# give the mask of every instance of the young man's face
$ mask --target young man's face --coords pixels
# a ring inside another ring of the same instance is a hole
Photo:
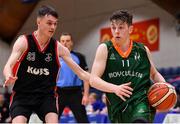
[[[131,26],[127,26],[129,25],[125,22],[120,21],[122,20],[112,20],[111,23],[111,30],[113,37],[116,41],[127,41],[125,40],[129,39],[130,34],[132,31],[133,27]]]
[[[46,15],[43,17],[38,17],[37,21],[38,27],[38,28],[40,31],[40,32],[49,37],[52,37],[57,27],[58,19],[51,15]]]
[[[60,42],[63,46],[67,47],[71,52],[73,45],[73,43],[70,35],[62,35],[60,38]]]

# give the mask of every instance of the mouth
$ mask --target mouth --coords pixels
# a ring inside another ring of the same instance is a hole
[[[54,33],[54,31],[49,31],[50,33]]]

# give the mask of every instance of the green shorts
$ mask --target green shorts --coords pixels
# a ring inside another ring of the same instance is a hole
[[[127,104],[125,108],[120,112],[115,115],[114,120],[110,120],[114,123],[131,123],[135,121],[136,120],[144,120],[145,122],[152,123],[154,119],[155,113],[155,109],[151,107],[148,103],[147,99],[138,100],[140,99],[133,101]]]

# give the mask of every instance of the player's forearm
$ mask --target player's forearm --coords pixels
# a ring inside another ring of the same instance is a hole
[[[152,77],[151,77],[154,82],[166,82],[162,75],[158,72],[156,72],[156,74],[155,72],[153,76],[152,74]]]
[[[63,58],[71,69],[75,72],[73,73],[76,73],[78,77],[82,80],[86,82],[88,82],[90,78],[90,76],[89,72],[84,71],[79,65],[72,60],[73,59],[68,56],[67,56],[63,57]]]
[[[4,68],[3,73],[6,80],[9,76],[13,76],[12,71],[12,67],[8,64],[6,64]]]
[[[92,75],[91,74],[90,81],[90,85],[95,88],[105,92],[114,93],[115,89],[116,89],[116,85],[109,83],[96,76]]]
[[[88,84],[90,77],[90,73],[83,70],[84,69],[78,68],[80,69],[79,73],[80,72],[78,75],[79,78],[85,82],[87,82]]]
[[[89,89],[90,85],[89,87],[89,82],[84,82],[84,96],[89,96]]]

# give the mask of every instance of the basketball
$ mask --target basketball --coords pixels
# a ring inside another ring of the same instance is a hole
[[[148,92],[148,99],[151,106],[157,108],[155,109],[161,112],[163,112],[167,111],[172,108],[176,104],[177,98],[176,92],[174,87],[171,85],[167,83],[158,82],[158,83],[153,84],[150,88]]]

